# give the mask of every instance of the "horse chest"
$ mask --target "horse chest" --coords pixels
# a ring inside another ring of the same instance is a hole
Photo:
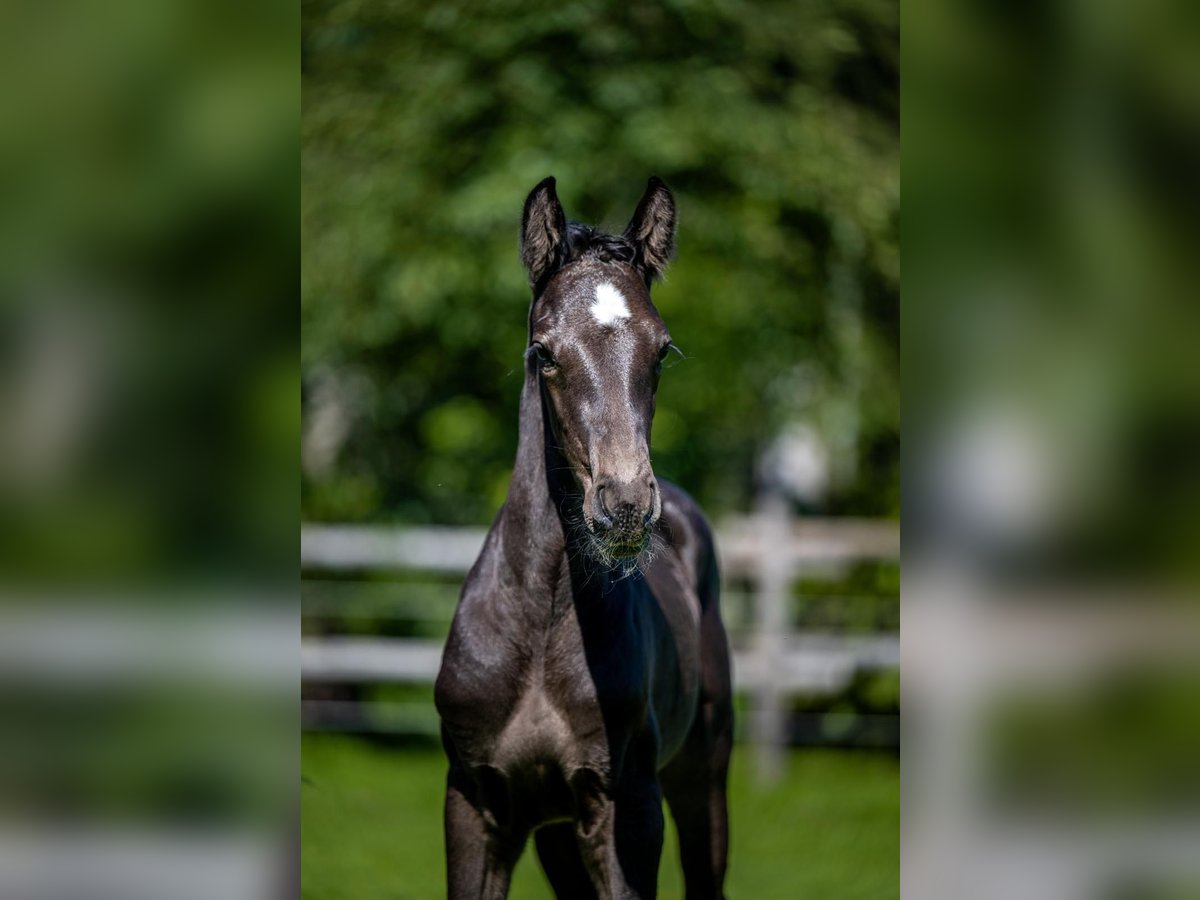
[[[537,764],[550,764],[565,772],[583,768],[594,768],[606,763],[607,749],[604,739],[603,718],[598,701],[594,698],[564,697],[542,678],[534,678],[521,692],[504,725],[488,750],[488,764],[503,772],[513,773]]]
[[[609,646],[602,655],[588,654],[576,622],[566,622],[546,633],[496,635],[485,644],[450,646],[443,672],[463,673],[458,678],[439,680],[438,699],[449,734],[464,762],[471,766],[486,766],[505,772],[546,762],[565,772],[583,768],[607,770],[611,748],[645,724],[648,701],[647,681],[641,656],[622,643]]]

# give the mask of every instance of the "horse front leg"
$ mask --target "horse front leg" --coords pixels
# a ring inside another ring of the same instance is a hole
[[[447,875],[447,895],[450,900],[503,900],[507,897],[513,869],[521,853],[526,835],[517,834],[511,829],[498,828],[493,815],[483,809],[480,802],[481,792],[477,785],[462,771],[452,770],[448,779],[444,811],[445,842]]]
[[[576,790],[579,816],[576,826],[576,835],[582,859],[600,897],[643,900],[656,896],[658,871],[662,850],[664,828],[661,791],[653,774],[641,776],[626,776],[616,788],[607,791],[593,783]]]

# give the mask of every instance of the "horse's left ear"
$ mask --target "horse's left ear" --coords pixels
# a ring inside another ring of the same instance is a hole
[[[674,254],[675,246],[676,210],[674,199],[666,184],[655,175],[649,179],[645,192],[623,235],[633,243],[636,253],[634,264],[642,271],[647,283],[660,277]]]

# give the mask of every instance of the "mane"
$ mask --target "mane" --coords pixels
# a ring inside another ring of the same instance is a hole
[[[576,260],[588,257],[604,262],[619,262],[632,263],[636,255],[635,247],[626,237],[607,233],[591,226],[571,221],[568,225],[568,238],[570,249],[570,259]]]

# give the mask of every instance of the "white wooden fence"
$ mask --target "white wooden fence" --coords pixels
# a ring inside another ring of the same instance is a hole
[[[859,671],[899,667],[899,633],[852,635],[793,631],[788,615],[791,587],[801,573],[834,574],[850,563],[865,560],[898,560],[900,551],[899,527],[893,522],[845,519],[792,519],[783,503],[768,497],[752,515],[726,520],[716,534],[725,584],[751,582],[748,621],[733,634],[735,688],[750,694],[750,734],[760,756],[759,769],[768,780],[780,774],[786,738],[786,702],[790,694],[835,692],[845,688]],[[434,527],[388,527],[309,524],[301,529],[301,560],[305,572],[404,571],[464,575],[476,558],[485,536],[485,529]],[[326,683],[420,683],[434,680],[441,658],[441,640],[328,635],[302,639],[301,666],[304,681]],[[319,714],[318,705],[333,701],[310,701],[305,713]]]

